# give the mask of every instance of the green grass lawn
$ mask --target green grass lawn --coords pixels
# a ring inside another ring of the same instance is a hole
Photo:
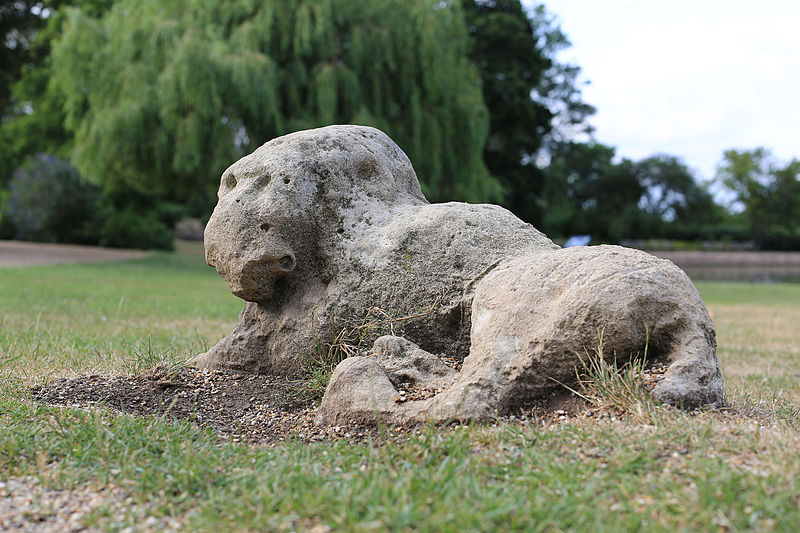
[[[530,531],[683,531],[798,530],[800,517],[800,285],[698,284],[718,328],[719,354],[731,409],[694,415],[667,410],[648,425],[633,420],[571,419],[555,424],[530,423],[423,430],[420,435],[379,444],[350,445],[345,442],[309,445],[292,442],[269,449],[222,443],[210,432],[164,420],[44,407],[27,399],[27,387],[74,374],[128,371],[138,364],[144,347],[174,361],[187,358],[228,333],[242,305],[196,253],[176,253],[122,263],[0,269],[0,480],[31,475],[53,489],[121,487],[132,496],[123,505],[110,500],[85,519],[87,524],[114,530],[128,525],[153,530],[147,517],[170,517],[190,530],[368,530],[477,531],[516,529]]]

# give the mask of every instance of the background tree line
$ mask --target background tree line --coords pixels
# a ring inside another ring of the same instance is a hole
[[[679,158],[661,153],[636,162],[616,159],[614,148],[594,141],[588,121],[595,109],[582,101],[577,66],[558,62],[557,52],[570,44],[543,5],[527,13],[517,0],[291,0],[217,2],[210,0],[18,0],[0,5],[2,77],[0,81],[0,143],[0,237],[139,247],[170,247],[174,222],[183,216],[207,217],[213,207],[219,175],[231,163],[271,138],[296,130],[336,123],[370,124],[387,132],[409,154],[430,201],[497,202],[556,238],[584,232],[603,242],[640,238],[753,240],[761,248],[800,248],[800,162],[779,163],[763,149],[724,152],[715,183],[735,194],[737,210],[723,207]]]

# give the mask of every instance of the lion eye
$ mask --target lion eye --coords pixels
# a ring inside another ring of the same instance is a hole
[[[227,188],[231,189],[235,188],[237,184],[237,180],[233,174],[229,174],[224,178],[223,183],[223,185]]]

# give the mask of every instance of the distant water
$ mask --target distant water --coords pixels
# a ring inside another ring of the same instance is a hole
[[[701,281],[725,281],[759,283],[800,283],[800,267],[757,267],[717,266],[692,266],[681,268],[688,274],[691,279]]]
[[[779,282],[800,283],[800,252],[702,252],[654,251],[653,254],[672,261],[686,272],[692,280],[709,281],[723,281],[765,283],[775,283]]]

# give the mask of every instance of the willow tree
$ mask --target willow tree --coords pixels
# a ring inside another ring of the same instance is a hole
[[[488,173],[481,158],[488,129],[488,113],[483,102],[478,73],[467,58],[467,29],[458,3],[435,0],[288,0],[218,2],[213,0],[120,0],[101,18],[92,18],[76,10],[69,12],[65,31],[53,48],[53,84],[63,94],[67,128],[75,134],[73,161],[83,174],[110,187],[146,191],[180,201],[198,190],[211,191],[224,167],[269,139],[295,130],[337,123],[370,124],[387,132],[411,156],[429,199],[497,200],[503,189]]]

